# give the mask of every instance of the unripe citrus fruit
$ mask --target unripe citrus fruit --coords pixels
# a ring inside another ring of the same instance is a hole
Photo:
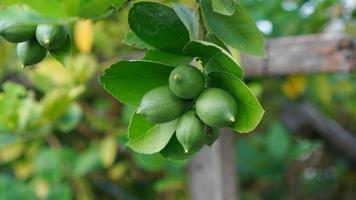
[[[40,45],[48,49],[54,49],[58,48],[63,45],[66,40],[67,36],[67,31],[65,27],[61,25],[42,24],[37,26],[36,31],[36,37]]]
[[[137,113],[144,115],[147,120],[153,123],[162,123],[170,121],[180,116],[184,112],[185,106],[185,101],[179,98],[173,94],[170,90],[168,86],[162,86],[151,90],[144,95],[142,99],[139,107]]]
[[[35,35],[36,25],[32,24],[28,24],[12,22],[5,20],[1,22],[2,29],[1,27],[1,35],[4,39],[8,41],[8,42],[17,43],[23,42],[31,39],[35,37]]]
[[[233,96],[224,90],[219,88],[208,88],[201,93],[197,99],[196,104],[196,112],[199,117],[203,122],[212,127],[224,127],[230,125],[236,121],[237,108],[237,104]]]
[[[194,111],[189,111],[182,115],[182,116],[179,120],[176,131],[176,136],[178,140],[182,145],[186,153],[187,153],[192,149],[196,147],[200,147],[205,141],[205,133],[206,129],[205,125],[196,115]]]
[[[34,39],[28,41],[17,44],[17,53],[24,67],[25,66],[36,64],[43,60],[47,53],[47,50],[41,46],[40,47],[39,43]]]
[[[199,95],[203,89],[204,87],[205,81],[203,75],[200,70],[193,66],[187,65],[183,65],[176,67],[171,73],[169,79],[169,84],[170,88],[175,95],[184,99],[191,99]]]

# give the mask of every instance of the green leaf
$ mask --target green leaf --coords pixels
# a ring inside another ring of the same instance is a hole
[[[218,38],[217,38],[215,34],[211,33],[207,33],[205,37],[205,40],[209,42],[213,43],[227,51],[230,55],[231,53],[228,47]]]
[[[74,175],[76,175],[78,177],[84,176],[84,175],[100,166],[100,153],[99,149],[95,146],[94,145],[84,152],[81,153],[76,161],[73,169]]]
[[[64,167],[68,167],[70,166],[62,165],[67,161],[61,159],[60,151],[58,151],[62,149],[53,150],[46,148],[42,147],[42,148],[39,152],[38,150],[38,154],[35,158],[34,168],[36,169],[36,174],[42,177],[47,177],[45,178],[49,181],[54,181],[52,182],[58,181],[62,179],[64,175],[63,173],[63,169]],[[74,162],[74,159],[70,161]]]
[[[197,12],[194,11],[186,7],[179,4],[173,4],[173,8],[177,14],[188,30],[190,35],[190,39],[193,40],[199,39],[199,24],[197,16]]]
[[[79,0],[50,0],[52,1],[44,0],[18,0],[7,4],[14,4],[14,3],[18,4],[22,6],[24,5],[30,8],[42,16],[48,18],[67,18],[71,16],[75,16],[76,15],[79,8],[80,4]]]
[[[193,59],[194,58],[182,55],[173,54],[157,50],[147,50],[143,59],[143,60],[152,61],[167,65],[172,66],[177,66],[185,64],[190,64]]]
[[[57,183],[55,184],[51,184],[50,186],[51,188],[47,197],[47,199],[51,199],[62,200],[71,199],[73,196],[72,192],[72,188],[69,185],[69,183],[65,184],[61,183]]]
[[[11,175],[6,173],[2,173],[0,176],[0,189],[1,199],[5,200],[16,199],[20,199],[33,200],[37,199],[35,194],[33,190],[25,181],[18,179]]]
[[[157,3],[149,2],[140,2],[134,4],[129,13],[129,24],[131,29],[139,38],[155,48],[177,54],[181,54],[184,46],[189,40],[189,33],[184,25],[172,8]]]
[[[155,48],[151,46],[143,41],[138,37],[137,36],[134,32],[130,31],[125,35],[125,38],[121,41],[125,44],[129,46],[135,47],[141,49],[153,49]]]
[[[111,4],[116,7],[119,8],[126,2],[129,0],[111,0]]]
[[[30,9],[34,14],[35,18],[24,18],[20,21],[27,20],[37,20],[38,16],[42,20],[47,20],[51,21],[56,20],[62,20],[63,23],[67,20],[75,20],[74,17],[80,17],[93,18],[105,15],[111,6],[119,7],[126,1],[124,0],[68,0],[16,0],[12,1],[7,0],[4,4],[13,7],[17,7],[20,9]],[[19,13],[18,18],[26,13]]]
[[[214,12],[224,15],[226,15],[230,16],[234,14],[235,10],[235,4],[234,0],[212,0],[212,8]]]
[[[212,43],[205,41],[197,40],[193,40],[195,41],[191,41],[185,45],[184,49],[184,53],[190,56],[198,57],[203,63],[206,63],[211,57],[220,52],[224,50],[218,46]]]
[[[170,160],[184,160],[189,158],[197,152],[204,146],[202,145],[200,146],[190,150],[188,153],[185,153],[185,152],[182,146],[177,139],[175,135],[174,135],[164,149],[160,151],[161,155],[167,159]]]
[[[283,124],[275,122],[269,130],[268,133],[266,140],[267,152],[272,156],[277,159],[281,159],[286,158],[290,151],[289,152],[290,144],[290,140],[289,135]]]
[[[243,181],[248,181],[263,177],[266,180],[275,181],[279,177],[275,177],[281,175],[281,171],[285,170],[284,162],[279,162],[273,159],[270,155],[266,153],[265,148],[265,139],[264,134],[257,134],[252,137],[247,138],[241,137],[237,142],[236,154],[240,161],[237,166],[242,175],[240,176]]]
[[[175,132],[178,120],[176,119],[174,120],[166,123],[158,124],[154,125],[153,127],[146,131],[139,134],[135,134],[135,138],[131,133],[131,138],[127,144],[130,148],[131,148],[136,152],[146,154],[153,154],[158,152],[162,150],[167,144],[171,138],[174,133]]]
[[[241,4],[236,4],[235,11],[234,15],[228,16],[216,13],[212,9],[211,0],[200,0],[201,9],[205,25],[208,30],[216,35],[220,40],[229,45],[237,49],[245,52],[250,54],[262,57],[266,57],[266,53],[264,47],[264,39],[262,34],[257,28],[253,19],[250,15],[248,11]]]
[[[227,56],[222,52],[215,54],[207,63],[205,66],[204,71],[208,74],[212,72],[227,72],[231,73],[235,75],[239,78],[242,79],[244,75],[244,73],[241,67],[233,60]]]
[[[133,154],[132,157],[135,164],[137,166],[142,169],[146,171],[153,172],[158,172],[162,170],[165,170],[167,166],[167,161],[159,154],[148,155],[142,154]]]
[[[79,104],[77,103],[72,103],[64,115],[60,117],[56,124],[56,128],[58,128],[61,132],[66,133],[67,133],[74,129],[79,123],[82,118],[83,112]]]
[[[72,41],[69,33],[68,36],[65,42],[60,48],[52,50],[50,50],[50,54],[59,62],[65,67],[66,67],[69,65],[71,56],[72,54]]]
[[[50,121],[58,120],[60,117],[64,115],[70,106],[73,101],[81,94],[85,91],[84,90],[83,86],[79,86],[68,89],[66,88],[57,88],[47,92],[45,96],[43,97],[41,101],[42,109],[41,114],[43,119]]]
[[[213,72],[209,74],[210,81],[209,79],[209,85],[212,87],[216,87],[221,88],[225,90],[235,97],[237,101],[238,105],[238,113],[236,117],[237,120],[236,123],[231,126],[235,131],[242,133],[246,133],[250,132],[255,129],[261,120],[265,112],[256,97],[252,93],[249,89],[239,78],[234,75],[230,73],[222,72]]]
[[[237,77],[242,78],[244,73],[240,65],[234,59],[230,54],[220,47],[212,43],[204,41],[191,41],[185,46],[184,51],[187,55],[196,56],[200,58],[206,66],[206,69],[204,69],[207,73],[215,71],[223,71],[231,73],[236,75]]]
[[[51,18],[45,17],[36,12],[28,7],[24,6],[12,5],[4,8],[0,10],[0,17],[1,21],[5,20],[6,21],[15,21],[19,23],[31,24],[50,23],[56,23],[60,24],[61,23],[65,23],[70,18]]]
[[[8,81],[2,84],[3,93],[0,94],[0,114],[1,112],[0,119],[0,132],[7,132],[7,131],[11,132],[8,128],[4,128],[10,126],[10,124],[17,123],[12,120],[9,121],[9,119],[17,118],[17,113],[13,111],[15,111],[20,109],[21,101],[22,103],[22,98],[26,96],[27,94],[26,88],[22,85],[9,81]]]
[[[112,2],[111,0],[99,0],[101,1],[95,0],[80,0],[80,7],[79,16],[84,17],[94,17],[102,14],[106,12],[110,6],[111,6]]]
[[[148,131],[150,129],[155,125],[147,121],[143,115],[140,115],[136,113],[134,113],[131,118],[131,120],[129,126],[128,135],[128,139],[131,140],[138,137],[144,132]]]
[[[117,99],[123,103],[134,106],[138,106],[144,94],[150,90],[155,88],[159,86],[168,85],[168,78],[171,72],[174,68],[169,66],[153,62],[147,61],[120,61],[109,68],[105,70],[104,74],[100,76],[100,82],[105,89],[112,95]]]
[[[121,110],[121,113],[120,118],[121,124],[125,126],[130,124],[131,121],[133,116],[135,113],[137,109],[136,107],[127,105],[124,105]]]

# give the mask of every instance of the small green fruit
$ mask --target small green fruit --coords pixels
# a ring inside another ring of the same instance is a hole
[[[170,90],[168,86],[162,86],[151,90],[144,95],[142,99],[139,107],[137,113],[144,115],[147,120],[153,123],[162,123],[170,121],[180,116],[184,112],[185,106],[185,102],[181,99],[175,96]]]
[[[18,43],[26,41],[31,39],[35,37],[35,35],[36,25],[32,24],[28,24],[12,22],[4,20],[0,22],[1,29],[0,27],[2,37],[9,42],[16,43]]]
[[[178,123],[176,131],[176,136],[178,140],[183,147],[185,151],[185,153],[187,153],[192,149],[196,147],[200,147],[205,141],[205,133],[206,129],[205,125],[196,115],[194,111],[189,111],[184,114],[183,114]]]
[[[196,110],[197,114],[202,121],[208,125],[212,127],[224,127],[230,125],[236,121],[235,117],[237,113],[237,104],[233,96],[224,90],[219,88],[209,88],[204,90],[201,95],[197,98],[196,105]]]
[[[39,43],[34,39],[28,41],[17,44],[17,53],[23,65],[23,66],[27,66],[39,63],[41,61],[44,59],[47,53],[47,50],[41,46],[40,47]]]
[[[169,84],[170,88],[175,95],[184,99],[191,99],[199,95],[203,89],[204,88],[205,80],[200,70],[193,66],[187,65],[183,65],[176,67],[171,73],[169,79]]]
[[[36,31],[36,37],[40,45],[48,49],[56,49],[63,45],[65,42],[68,34],[66,29],[64,26],[60,25],[41,24],[37,26]]]

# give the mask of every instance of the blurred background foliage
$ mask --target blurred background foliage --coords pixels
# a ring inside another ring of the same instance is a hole
[[[166,161],[158,155],[147,156],[134,153],[125,147],[127,127],[130,115],[134,112],[133,108],[122,106],[98,85],[97,76],[104,69],[117,60],[135,58],[143,54],[121,42],[128,30],[127,17],[128,7],[103,20],[78,20],[71,27],[75,47],[71,63],[66,69],[50,57],[35,67],[22,69],[15,53],[15,46],[0,39],[0,80],[1,84],[0,103],[0,199],[53,199],[57,200],[74,199],[84,200],[97,199],[188,199],[188,179],[186,168],[187,161],[175,162]],[[333,150],[323,139],[316,137],[304,137],[297,133],[291,133],[280,120],[279,113],[282,104],[310,101],[321,110],[351,132],[356,133],[356,73],[340,73],[339,74],[297,75],[267,79],[249,80],[250,85],[261,100],[267,113],[258,130],[248,135],[239,135],[236,141],[237,165],[241,195],[243,199],[354,199],[356,195],[356,176],[355,165]],[[243,4],[249,9],[255,18],[258,26],[267,38],[326,32],[345,32],[356,37],[356,21],[355,0],[242,0]],[[167,3],[182,3],[190,7],[194,6],[194,1],[163,1]]]

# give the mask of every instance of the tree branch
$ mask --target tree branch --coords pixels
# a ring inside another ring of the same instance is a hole
[[[289,129],[295,131],[299,129],[304,126],[310,127],[315,130],[317,134],[328,142],[333,146],[344,154],[350,159],[356,163],[356,139],[354,135],[346,130],[340,125],[335,121],[329,118],[322,114],[319,110],[309,103],[304,103],[300,105],[287,106],[283,111],[281,115],[283,120]]]

